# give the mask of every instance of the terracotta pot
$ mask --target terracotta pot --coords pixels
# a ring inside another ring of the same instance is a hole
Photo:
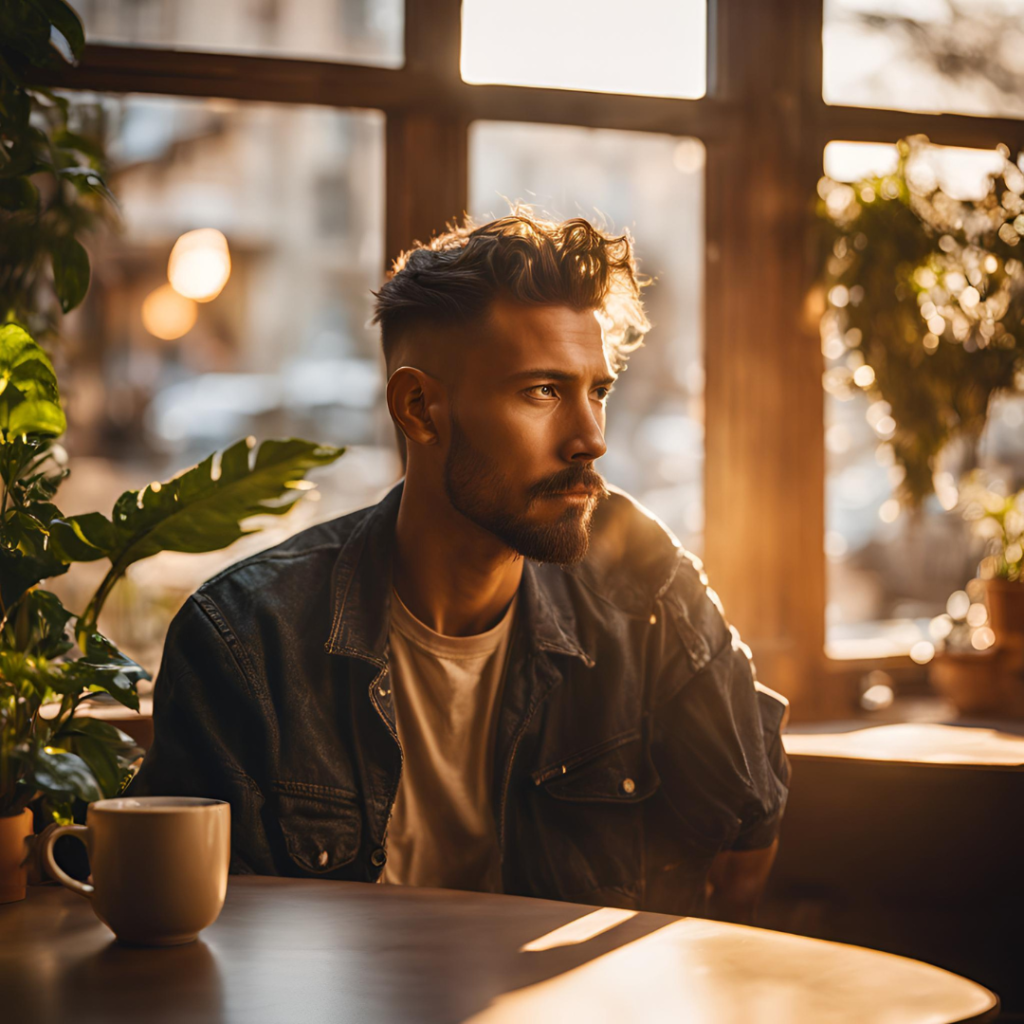
[[[0,817],[0,904],[17,901],[25,898],[27,871],[24,863],[28,852],[27,840],[33,833],[33,815],[31,809],[26,809],[20,813],[6,817]]]
[[[997,643],[1015,642],[1024,645],[1024,582],[1014,582],[998,579],[986,580],[986,601],[988,608],[989,622],[995,634]]]
[[[933,687],[950,701],[962,716],[1004,717],[1024,718],[1024,674],[1021,670],[1021,659],[1017,649],[996,647],[982,653],[950,652],[937,655],[929,665],[929,680]]]

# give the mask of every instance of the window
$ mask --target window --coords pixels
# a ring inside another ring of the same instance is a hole
[[[703,365],[701,327],[703,276],[703,145],[694,139],[642,133],[481,121],[472,127],[470,139],[470,209],[479,219],[507,213],[508,200],[522,199],[557,217],[584,216],[604,222],[611,230],[629,229],[636,241],[641,271],[655,280],[644,295],[653,328],[644,347],[633,354],[610,399],[608,418],[608,452],[599,465],[607,479],[629,491],[665,521],[688,549],[701,550],[703,529]]]
[[[168,47],[192,50],[314,58],[395,67],[403,65],[404,0],[188,0],[68,0],[81,16],[89,42]]]
[[[167,477],[241,437],[303,437],[350,446],[344,460],[314,476],[319,488],[287,518],[270,520],[267,531],[226,551],[196,558],[164,554],[135,568],[146,577],[137,600],[172,608],[216,569],[319,520],[371,503],[399,474],[390,421],[382,402],[383,378],[376,331],[366,326],[383,265],[383,119],[380,114],[315,107],[130,95],[99,98],[110,138],[111,185],[121,204],[124,230],[104,232],[93,241],[95,276],[85,304],[64,325],[75,354],[68,380],[69,442],[76,468],[60,492],[65,510],[109,509],[120,491]],[[228,245],[230,276],[210,301],[194,301],[196,274],[181,281],[168,262],[176,241],[199,228],[202,245]],[[126,599],[119,631],[127,646],[153,665],[160,650],[139,650],[162,639],[165,615],[146,616]]]
[[[461,72],[464,81],[475,84],[491,83],[691,98],[703,96],[706,90],[706,63],[707,16],[705,0],[635,0],[627,5],[614,0],[592,0],[583,7],[575,0],[463,0]]]
[[[900,508],[894,492],[903,477],[887,442],[894,424],[859,390],[843,383],[859,357],[825,318],[821,342],[825,358],[827,483],[825,550],[828,564],[827,647],[832,658],[882,657],[907,654],[917,643],[930,644],[929,621],[945,612],[948,598],[975,576],[982,551],[957,508],[959,480],[973,466],[985,469],[1014,490],[1024,483],[1024,395],[999,395],[991,404],[988,425],[976,449],[965,443],[950,444],[942,453],[934,474],[937,493],[926,500],[917,515]],[[988,174],[1002,167],[1002,157],[994,151],[929,147],[907,173],[941,185],[944,191],[959,198],[980,197],[988,191]],[[849,182],[895,170],[897,156],[894,145],[831,142],[825,151],[824,168],[831,179]]]
[[[824,0],[824,99],[829,103],[923,111],[1024,117],[1024,0],[976,0],[962,4],[941,0]]]

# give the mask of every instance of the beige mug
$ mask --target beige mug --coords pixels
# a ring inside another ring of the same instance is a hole
[[[43,851],[44,863],[53,877],[72,890],[90,899],[96,915],[124,942],[141,945],[170,946],[190,942],[218,917],[226,896],[230,848],[230,805],[223,801],[193,797],[123,797],[90,803],[85,824],[59,827],[48,834]],[[79,837],[88,849],[92,885],[69,877],[56,863],[53,856],[54,841],[66,833]]]

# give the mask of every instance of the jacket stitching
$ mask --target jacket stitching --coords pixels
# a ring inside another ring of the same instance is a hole
[[[358,793],[353,789],[346,789],[318,784],[275,779],[271,783],[271,790],[280,793],[302,796],[315,796],[346,803],[358,800]]]
[[[225,619],[222,612],[209,595],[197,592],[193,597],[197,606],[209,620],[214,627],[218,636],[233,660],[250,698],[262,705],[252,680],[255,674],[241,645]]]

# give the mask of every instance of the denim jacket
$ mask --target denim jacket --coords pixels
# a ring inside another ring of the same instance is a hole
[[[494,741],[493,806],[506,893],[684,914],[701,912],[707,869],[718,850],[765,848],[777,835],[787,793],[788,767],[780,737],[787,702],[756,681],[748,650],[725,620],[698,559],[687,553],[661,524],[624,493],[615,490],[596,511],[588,556],[572,569],[526,560]],[[129,794],[203,795],[231,802],[233,872],[371,881],[378,879],[387,856],[387,826],[403,766],[387,665],[391,561],[401,483],[377,505],[311,528],[220,573],[195,592],[171,623],[155,690],[155,738]]]

